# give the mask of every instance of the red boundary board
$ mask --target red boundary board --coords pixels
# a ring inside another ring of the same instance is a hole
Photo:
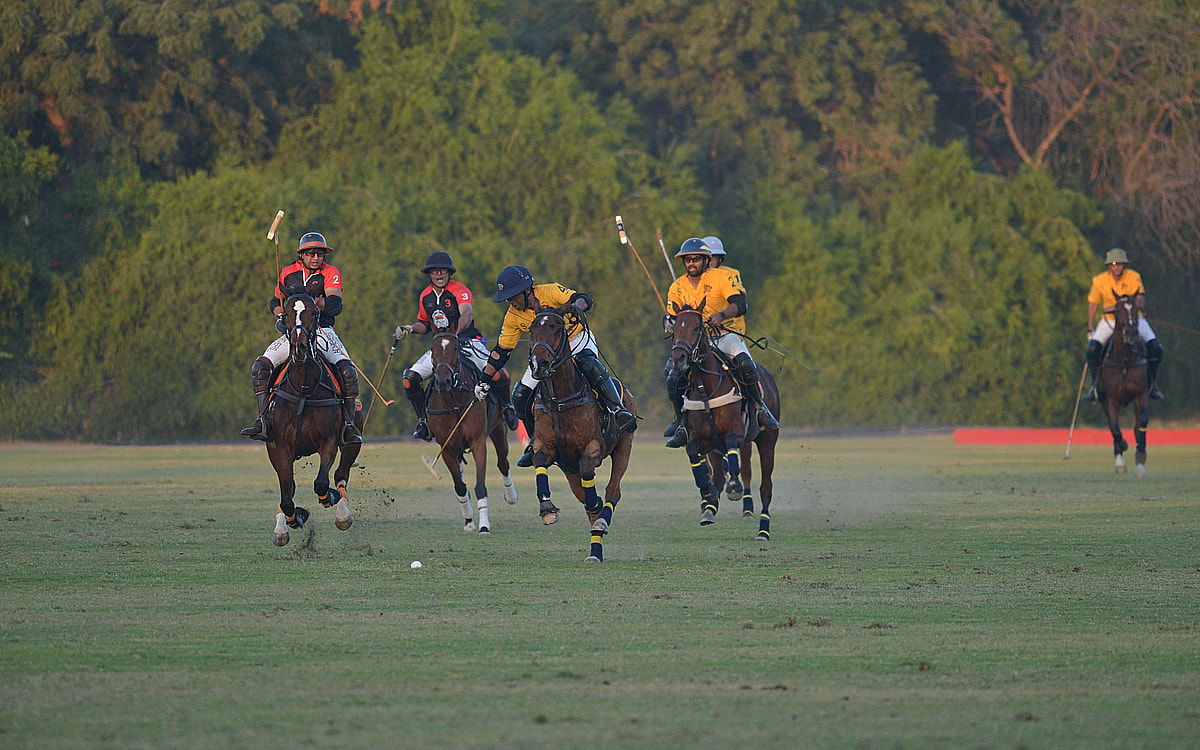
[[[1069,433],[1068,428],[999,428],[967,427],[954,429],[954,443],[960,445],[992,445],[1058,443],[1066,445]],[[1151,427],[1147,434],[1150,445],[1200,445],[1200,429],[1156,429]],[[1112,445],[1112,435],[1107,429],[1094,428],[1076,428],[1070,438],[1073,445]],[[1127,440],[1132,441],[1132,429],[1122,428]]]

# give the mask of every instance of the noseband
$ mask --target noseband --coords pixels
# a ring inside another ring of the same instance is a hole
[[[443,331],[434,335],[431,345],[431,356],[433,360],[434,367],[432,375],[435,387],[442,393],[446,393],[466,387],[462,375],[462,362],[458,348],[459,344],[457,335],[448,331]],[[450,351],[454,351],[454,360],[452,364],[448,358]],[[449,377],[438,378],[440,374],[449,373]],[[439,359],[439,350],[447,359]]]
[[[691,341],[677,336],[674,340],[671,352],[672,363],[674,361],[676,351],[681,351],[686,354],[689,366],[698,363],[703,357],[700,345],[701,340],[707,335],[704,329],[703,317],[700,311],[694,310],[682,310],[676,317],[678,327],[678,320],[686,315],[694,315],[699,319],[700,323],[695,341]]]

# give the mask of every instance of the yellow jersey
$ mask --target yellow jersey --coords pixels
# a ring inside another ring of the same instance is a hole
[[[1087,299],[1090,304],[1096,304],[1102,311],[1115,305],[1118,296],[1128,296],[1146,293],[1139,273],[1126,267],[1119,280],[1114,280],[1108,270],[1092,278],[1092,285]],[[1105,316],[1110,320],[1115,321],[1115,314],[1106,311]]]
[[[522,334],[528,331],[537,314],[535,309],[518,310],[510,305],[504,317],[497,345],[502,348],[510,350],[516,348]],[[533,286],[532,291],[540,308],[556,308],[568,303],[576,293],[575,291],[556,283],[546,283]],[[575,322],[568,331],[568,339],[573,338],[582,330],[582,326]]]
[[[731,297],[739,294],[744,295],[745,291],[737,271],[726,267],[714,268],[710,267],[696,279],[697,283],[693,285],[691,277],[685,274],[677,278],[668,291],[668,307],[674,315],[684,306],[700,310],[706,320],[713,315],[727,308]],[[742,315],[725,319],[724,326],[739,333],[745,334],[745,323]]]

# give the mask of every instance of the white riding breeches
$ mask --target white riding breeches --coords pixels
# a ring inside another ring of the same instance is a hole
[[[739,354],[744,353],[749,356],[749,351],[741,336],[736,333],[727,332],[716,338],[713,342],[718,349],[732,358],[736,358]]]
[[[460,347],[460,354],[464,354],[481,372],[487,362],[489,353],[483,341],[477,338],[468,340],[466,345]],[[431,377],[434,367],[432,360],[432,351],[426,351],[409,369],[418,375],[423,380]]]
[[[572,355],[576,355],[586,349],[590,351],[598,357],[599,355],[595,340],[590,330],[591,329],[587,329],[569,340],[569,345]],[[531,368],[527,368],[520,381],[522,384],[531,389],[536,388],[539,382],[534,376]]]
[[[1114,332],[1114,324],[1107,317],[1103,316],[1092,333],[1090,340],[1095,341],[1103,345],[1109,340]],[[1147,342],[1156,338],[1155,334],[1147,320],[1144,316],[1139,316],[1138,329],[1138,335],[1142,342]]]
[[[333,329],[327,327],[318,329],[315,345],[317,352],[328,364],[335,365],[342,361],[350,359],[344,346]],[[290,357],[290,346],[287,336],[281,336],[270,344],[262,356],[268,359],[274,367],[279,367]]]

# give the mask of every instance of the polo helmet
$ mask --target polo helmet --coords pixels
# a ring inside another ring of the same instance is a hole
[[[1107,252],[1105,259],[1105,264],[1107,265],[1113,263],[1123,263],[1128,264],[1129,260],[1126,251],[1120,248],[1113,248]]]
[[[296,253],[301,254],[308,249],[324,249],[327,253],[334,251],[327,243],[325,238],[322,234],[315,232],[310,232],[305,234],[301,237]]]
[[[526,267],[519,265],[511,265],[504,268],[499,274],[496,281],[496,293],[494,297],[494,302],[504,302],[533,287],[534,281],[532,274]]]
[[[427,274],[434,269],[447,269],[452,276],[456,271],[452,256],[447,252],[438,250],[431,253],[427,258],[421,271]]]
[[[692,237],[684,241],[680,247],[680,249],[675,255],[676,258],[682,258],[686,256],[697,255],[702,255],[710,257],[714,254],[711,249],[702,239]]]
[[[715,236],[707,236],[701,239],[709,248],[713,256],[720,256],[725,257],[727,254],[720,239]]]

